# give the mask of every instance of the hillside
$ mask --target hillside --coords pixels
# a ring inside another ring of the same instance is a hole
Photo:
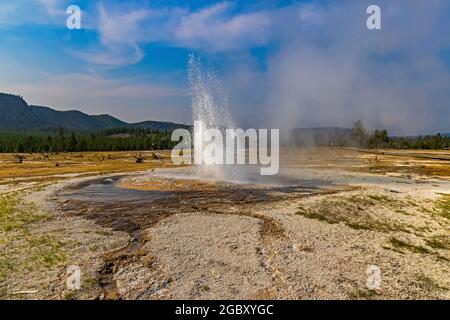
[[[128,123],[109,115],[89,115],[79,111],[74,110],[70,111],[59,111],[48,107],[28,105],[26,101],[21,97],[15,95],[0,93],[0,132],[28,132],[32,131],[41,132],[52,132],[63,126],[64,130],[82,132],[96,131],[113,128],[126,127],[141,127],[146,129],[165,130],[169,130],[187,126],[168,122],[150,121],[145,121],[137,123]]]

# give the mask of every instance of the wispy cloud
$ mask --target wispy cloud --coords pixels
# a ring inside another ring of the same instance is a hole
[[[71,0],[22,0],[20,1],[5,1],[0,4],[0,27],[28,26],[31,25],[41,25],[58,24],[64,27],[65,25],[65,10]]]
[[[210,51],[223,51],[239,49],[244,49],[267,44],[269,38],[271,23],[271,17],[270,12],[262,11],[243,13],[236,14],[232,12],[233,5],[227,2],[223,2],[195,12],[191,12],[181,16],[180,20],[175,29],[174,34],[170,35],[168,40],[182,46]]]
[[[101,2],[98,6],[98,21],[97,28],[101,41],[99,50],[102,54],[95,52],[77,54],[77,56],[91,62],[99,61],[103,64],[108,63],[108,59],[103,59],[109,56],[115,57],[110,60],[111,65],[135,63],[139,61],[138,57],[143,57],[137,54],[127,55],[131,52],[138,53],[140,45],[148,43],[162,43],[171,46],[203,50],[209,52],[219,52],[237,50],[268,44],[271,22],[270,13],[265,11],[242,13],[233,12],[234,5],[228,1],[192,11],[178,7],[152,9],[145,5],[131,5],[127,3],[122,3],[106,6]],[[104,54],[105,49],[111,53]]]
[[[113,45],[103,46],[100,50],[84,51],[67,50],[67,52],[73,56],[88,62],[90,63],[109,66],[123,66],[135,64],[141,61],[144,56],[144,54],[137,44],[131,43],[127,45]]]
[[[38,0],[39,3],[43,6],[50,16],[55,17],[60,17],[64,16],[65,12],[65,9],[69,3],[68,0]]]

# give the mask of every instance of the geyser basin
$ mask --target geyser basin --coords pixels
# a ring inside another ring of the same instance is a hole
[[[175,181],[180,180],[195,181],[199,184],[206,183],[210,187],[214,185],[217,187],[232,188],[241,188],[245,186],[247,188],[285,188],[289,187],[304,188],[321,188],[333,185],[330,181],[318,179],[303,174],[303,171],[296,170],[295,172],[284,170],[278,174],[273,176],[266,176],[260,175],[259,166],[251,166],[247,165],[243,166],[224,166],[223,172],[233,172],[233,175],[218,176],[214,174],[207,174],[202,170],[195,166],[189,168],[171,169],[161,169],[147,174],[129,178],[136,185],[143,185],[154,182],[157,179],[171,179]]]
[[[151,193],[136,189],[128,188],[118,188],[117,184],[124,176],[115,176],[110,178],[99,178],[83,182],[66,188],[60,192],[60,196],[67,200],[69,200],[103,202],[107,203],[112,202],[133,202],[148,201],[166,198],[170,196],[170,194],[160,191]]]
[[[279,195],[295,195],[302,196],[318,192],[323,188],[332,185],[328,182],[319,180],[306,180],[299,177],[282,175],[272,176],[263,176],[259,175],[258,167],[235,167],[245,172],[235,175],[243,179],[219,179],[215,176],[205,177],[203,173],[199,175],[195,167],[174,169],[162,169],[142,175],[119,176],[90,180],[69,187],[60,192],[60,196],[65,200],[84,202],[102,202],[109,205],[129,203],[150,204],[165,202],[179,203],[184,198],[184,204],[194,199],[206,202],[218,202],[222,200],[228,203],[233,201],[238,206],[240,200],[248,198],[259,201],[266,201],[277,200],[272,198],[272,193],[275,192]]]

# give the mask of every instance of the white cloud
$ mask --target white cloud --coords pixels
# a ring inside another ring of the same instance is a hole
[[[148,42],[154,40],[154,36],[157,32],[156,25],[154,30],[151,29],[152,24],[146,25],[146,21],[153,21],[153,17],[162,16],[162,12],[157,12],[139,7],[130,7],[126,4],[106,6],[101,2],[97,7],[98,11],[98,17],[96,26],[101,42],[98,47],[87,51],[70,51],[76,57],[91,63],[104,65],[119,66],[134,64],[139,62],[145,56],[139,45],[144,42]]]
[[[126,44],[134,44],[140,40],[142,29],[141,31],[140,23],[141,23],[150,16],[150,11],[143,9],[139,9],[123,12],[122,10],[114,11],[108,11],[101,3],[99,6],[98,29],[102,43],[106,45],[119,44],[117,45]]]
[[[38,1],[46,10],[52,17],[60,17],[64,15],[65,13],[65,9],[67,6],[68,1],[66,0],[38,0]]]
[[[175,29],[175,33],[170,41],[172,41],[176,44],[196,49],[203,49],[209,51],[224,51],[236,49],[244,49],[267,44],[269,36],[271,23],[270,15],[266,12],[262,11],[237,14],[233,15],[230,11],[232,10],[232,4],[224,2],[195,12],[191,12],[182,16],[179,23]]]
[[[65,10],[70,0],[21,0],[19,1],[11,1],[0,3],[0,27],[10,27],[34,24],[40,25],[59,24],[65,27]]]
[[[117,45],[110,45],[99,50],[91,51],[80,51],[68,50],[67,52],[73,56],[91,63],[102,65],[113,66],[122,66],[135,64],[141,61],[144,56],[143,51],[139,48],[137,44],[131,44],[127,46]]]
[[[98,21],[97,28],[101,41],[99,52],[111,51],[102,55],[89,53],[76,54],[77,56],[91,62],[99,61],[103,64],[108,63],[108,57],[112,56],[110,65],[137,63],[142,56],[135,54],[127,59],[129,51],[140,52],[139,46],[145,43],[153,43],[160,42],[170,46],[175,46],[193,49],[199,49],[210,52],[237,50],[265,45],[269,39],[271,20],[269,12],[262,11],[234,14],[232,3],[224,2],[194,11],[190,11],[178,7],[151,9],[141,5],[137,6],[124,3],[106,6],[101,3],[98,6]]]

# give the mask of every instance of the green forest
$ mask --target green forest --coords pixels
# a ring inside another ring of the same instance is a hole
[[[357,121],[351,131],[351,140],[359,147],[363,147],[371,149],[378,148],[413,149],[450,149],[450,136],[442,135],[441,134],[409,137],[390,137],[386,130],[377,129],[369,133],[364,127],[363,122]]]
[[[102,151],[134,151],[171,149],[178,143],[171,141],[171,130],[162,130],[138,128],[117,128],[89,133],[67,132],[61,127],[56,134],[34,133],[0,133],[0,153],[40,153]],[[322,146],[351,147],[359,147],[372,149],[379,148],[414,149],[450,149],[450,137],[442,134],[411,137],[390,137],[387,131],[378,129],[368,133],[361,121],[357,121],[348,135],[336,137],[337,136],[315,137],[316,145]]]
[[[171,131],[137,128],[115,128],[93,133],[85,133],[67,132],[61,127],[57,134],[29,133],[31,134],[17,133],[0,133],[0,152],[7,153],[43,153],[89,151],[99,151],[160,150],[173,148],[177,142],[171,142]]]

